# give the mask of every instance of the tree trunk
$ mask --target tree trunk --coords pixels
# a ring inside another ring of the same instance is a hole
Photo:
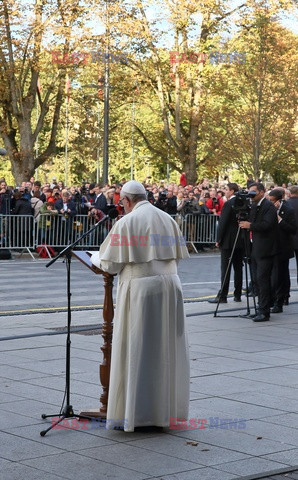
[[[29,151],[18,153],[10,157],[13,175],[16,183],[16,185],[20,185],[24,181],[29,181],[32,176],[34,176],[34,170],[35,172],[34,163],[35,159],[33,153]]]
[[[185,172],[188,185],[189,184],[195,184],[197,179],[196,162],[196,152],[192,152],[192,154],[188,155],[183,165],[183,171]]]

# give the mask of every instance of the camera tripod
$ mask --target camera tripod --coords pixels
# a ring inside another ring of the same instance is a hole
[[[248,274],[248,269],[250,274],[250,280],[252,281],[251,259],[249,254],[250,250],[249,239],[248,231],[241,229],[239,225],[237,232],[229,259],[228,265],[225,272],[224,277],[220,290],[218,294],[218,301],[214,313],[214,317],[240,317],[246,318],[250,316],[251,312],[249,302]],[[223,289],[227,279],[229,273],[231,269],[231,265],[236,245],[241,231],[244,247],[244,254],[243,260],[245,268],[245,277],[246,299],[246,314],[240,315],[217,315],[222,294]],[[252,288],[253,306],[256,314],[256,302],[254,293],[254,289]],[[238,215],[238,220],[242,220],[239,217]]]

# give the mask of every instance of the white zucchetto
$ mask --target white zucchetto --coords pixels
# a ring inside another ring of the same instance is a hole
[[[123,194],[144,195],[146,195],[146,191],[144,187],[140,182],[133,180],[126,182],[123,186],[121,190],[121,197],[123,197]]]

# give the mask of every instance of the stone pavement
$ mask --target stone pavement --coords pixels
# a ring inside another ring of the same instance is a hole
[[[1,480],[16,480],[101,479],[139,480],[143,479],[216,480],[265,478],[288,479],[298,478],[297,473],[293,473],[298,462],[298,318],[297,314],[298,292],[293,292],[289,306],[284,308],[284,313],[272,315],[271,322],[255,324],[250,319],[213,316],[214,306],[204,302],[185,304],[191,355],[191,398],[189,423],[162,432],[139,432],[129,433],[102,429],[99,423],[77,425],[71,430],[67,428],[52,430],[43,438],[39,432],[50,425],[50,420],[41,420],[41,413],[59,413],[65,386],[65,335],[47,335],[66,324],[66,313],[60,313],[1,317],[1,337],[23,336],[23,338],[0,341],[0,458]],[[101,389],[98,384],[98,366],[101,359],[100,347],[102,340],[100,335],[72,334],[71,359],[71,402],[76,412],[88,408],[97,408]],[[101,312],[95,311],[72,312],[72,326],[98,324],[101,320]],[[226,309],[230,310],[227,315],[237,315],[244,312],[233,308],[244,307],[246,303],[236,304],[230,299],[228,305],[220,305],[219,316]]]

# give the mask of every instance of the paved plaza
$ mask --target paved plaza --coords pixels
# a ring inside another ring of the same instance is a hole
[[[213,317],[214,306],[204,301],[185,304],[191,356],[191,389],[190,416],[187,424],[173,422],[173,428],[164,431],[125,433],[121,431],[106,430],[98,423],[75,425],[73,429],[65,428],[52,430],[43,438],[39,432],[50,425],[50,420],[41,420],[41,413],[59,414],[65,387],[65,336],[60,329],[66,325],[66,312],[1,317],[0,366],[1,385],[0,400],[0,458],[1,480],[14,480],[103,479],[224,480],[242,478],[267,478],[279,472],[278,478],[295,479],[295,473],[281,473],[298,465],[298,320],[297,312],[298,293],[294,288],[289,306],[284,308],[284,313],[272,315],[270,322],[255,324],[251,320],[232,316],[245,312],[245,302],[236,305],[230,297],[227,305],[220,305],[219,314],[228,316]],[[91,335],[82,332],[71,335],[71,402],[77,414],[81,409],[98,408],[101,391],[98,376],[98,367],[102,357],[101,349],[102,339],[100,334]],[[72,312],[72,326],[97,325],[102,322],[102,310],[95,309],[87,311]]]

